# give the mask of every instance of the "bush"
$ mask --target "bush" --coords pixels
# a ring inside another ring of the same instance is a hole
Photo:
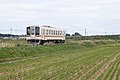
[[[93,47],[95,45],[91,42],[84,42],[80,45],[87,47]]]

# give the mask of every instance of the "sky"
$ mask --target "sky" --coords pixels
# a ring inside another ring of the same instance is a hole
[[[78,32],[83,35],[85,35],[85,28],[87,32],[87,35],[102,35],[109,34],[107,35],[116,34],[120,34],[120,0],[0,0],[0,33],[4,33],[21,34],[26,34],[26,27],[32,25],[48,25],[56,27],[65,29],[66,31],[66,33],[72,34],[76,32]]]

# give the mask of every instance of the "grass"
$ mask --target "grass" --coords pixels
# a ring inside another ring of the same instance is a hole
[[[79,80],[87,80],[91,79],[102,80],[111,80],[114,78],[116,79],[114,80],[118,80],[120,79],[119,76],[120,71],[119,67],[120,63],[120,54],[119,56],[120,50],[120,43],[117,41],[71,41],[67,41],[66,44],[49,45],[39,46],[34,46],[18,43],[20,44],[19,46],[7,47],[0,48],[0,80],[50,80],[48,79],[55,80],[74,80],[72,79]],[[6,62],[11,62],[9,61],[16,61],[14,62],[8,63]]]

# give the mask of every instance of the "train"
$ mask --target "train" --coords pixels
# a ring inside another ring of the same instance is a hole
[[[35,44],[42,45],[45,43],[56,43],[54,44],[59,43],[65,43],[65,37],[66,33],[65,29],[58,28],[49,26],[44,25],[46,26],[28,26],[26,29],[26,36],[27,34],[26,38],[27,42],[31,44]]]

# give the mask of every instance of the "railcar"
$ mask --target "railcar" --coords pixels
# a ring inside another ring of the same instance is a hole
[[[65,41],[65,30],[63,29],[53,27],[49,26],[28,26],[26,30],[27,34],[27,35],[26,39],[28,43],[42,45],[45,43],[64,43]]]

